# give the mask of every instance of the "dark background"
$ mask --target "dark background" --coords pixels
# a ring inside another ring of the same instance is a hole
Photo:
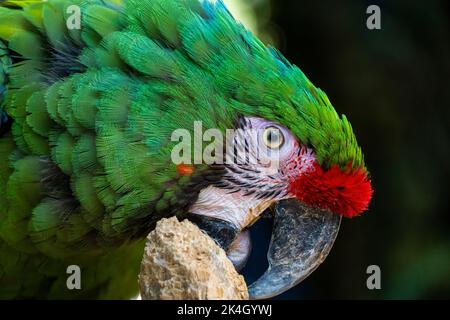
[[[302,1],[272,0],[269,6],[259,6],[256,10],[271,10],[271,19],[262,27],[291,62],[299,66],[314,84],[325,91],[338,112],[347,114],[365,154],[366,162],[372,176],[375,194],[369,211],[359,218],[344,220],[335,246],[322,266],[300,285],[278,298],[285,299],[309,298],[344,299],[412,299],[450,298],[450,240],[449,235],[450,127],[450,1]],[[246,270],[246,279],[253,281],[265,267],[261,261],[267,249],[257,245],[250,264],[258,266]],[[374,3],[381,8],[381,30],[368,30],[366,8]],[[368,290],[366,268],[374,264],[381,268],[381,290]],[[270,233],[270,222],[262,221],[253,230],[254,241],[268,243],[263,234]]]

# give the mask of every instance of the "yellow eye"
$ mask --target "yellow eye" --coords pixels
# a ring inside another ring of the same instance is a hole
[[[271,149],[278,149],[283,145],[284,141],[284,137],[282,133],[279,128],[273,127],[269,127],[267,128],[266,128],[263,134],[263,141],[266,146]]]

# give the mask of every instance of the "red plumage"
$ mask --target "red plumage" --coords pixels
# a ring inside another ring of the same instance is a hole
[[[290,184],[290,192],[307,205],[324,209],[328,209],[332,212],[351,218],[356,216],[367,210],[373,194],[371,182],[366,172],[361,169],[353,170],[348,169],[343,171],[337,166],[332,167],[326,171],[322,169],[318,163],[315,163],[312,170],[300,175],[298,178],[292,180]]]

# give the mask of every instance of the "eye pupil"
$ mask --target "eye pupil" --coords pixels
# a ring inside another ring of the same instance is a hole
[[[279,129],[274,127],[270,127],[265,130],[264,135],[264,142],[266,146],[272,149],[275,149],[280,148],[284,141],[284,137]]]
[[[280,135],[279,137],[279,132],[277,131],[271,130],[268,137],[268,141],[271,143],[275,144],[279,141]]]

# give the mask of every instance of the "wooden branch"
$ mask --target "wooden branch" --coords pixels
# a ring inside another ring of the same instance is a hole
[[[179,222],[176,217],[159,221],[155,230],[150,233],[148,237],[139,277],[139,282],[142,299],[211,300],[239,300],[248,299],[248,293],[246,284],[242,276],[238,274],[223,250],[210,238],[197,227],[187,220]]]

